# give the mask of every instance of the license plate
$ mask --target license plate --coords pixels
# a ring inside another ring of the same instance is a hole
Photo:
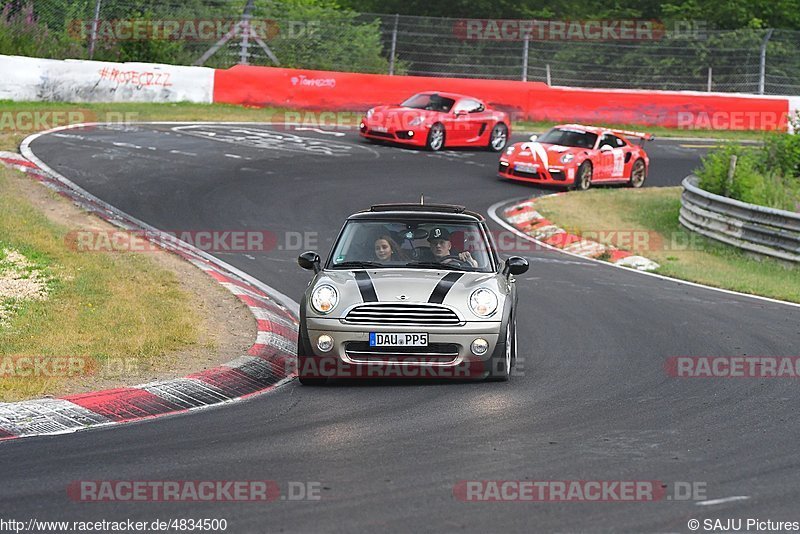
[[[537,173],[539,168],[539,164],[517,163],[515,165],[515,170],[517,171],[529,173]]]
[[[371,129],[377,132],[383,133],[387,133],[388,132],[388,128],[380,126],[376,126]]]
[[[423,347],[428,345],[428,333],[381,333],[371,332],[369,335],[369,342],[371,347],[390,347],[413,346],[418,346]]]

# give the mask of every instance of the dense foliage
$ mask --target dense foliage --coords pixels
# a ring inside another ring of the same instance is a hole
[[[662,20],[678,19],[707,21],[710,27],[721,29],[759,28],[783,28],[800,30],[800,0],[668,0],[660,3],[644,0],[617,0],[613,2],[600,3],[590,0],[453,0],[446,2],[431,2],[427,0],[339,0],[341,5],[360,12],[386,13],[396,13],[409,15],[466,18],[494,18],[523,19],[527,18],[582,19],[635,18]]]
[[[800,135],[780,133],[771,133],[765,137],[763,146],[750,148],[739,145],[728,145],[710,152],[703,160],[702,165],[697,171],[701,188],[707,191],[750,203],[782,209],[800,211]],[[731,157],[737,155],[737,160],[733,180],[728,179]]]
[[[259,21],[268,20],[276,30],[263,38],[282,66],[324,69],[351,70],[366,72],[386,72],[388,67],[378,20],[365,20],[356,13],[327,0],[291,0],[278,3],[268,0],[256,0],[250,16]],[[88,30],[94,17],[95,0],[18,0],[4,3],[0,16],[0,54],[36,56],[55,59],[88,57]],[[246,2],[221,2],[217,0],[169,0],[165,2],[150,0],[101,0],[100,21],[136,20],[141,21],[193,21],[204,20],[237,22],[241,19]],[[213,45],[215,40],[167,39],[118,39],[99,32],[92,59],[111,61],[132,61],[180,64],[192,64]],[[234,37],[204,64],[213,67],[226,67],[239,62],[240,37]],[[251,63],[272,64],[272,60],[252,39],[249,50]]]

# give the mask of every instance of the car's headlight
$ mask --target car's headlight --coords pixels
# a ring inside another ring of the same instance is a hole
[[[563,155],[559,160],[563,163],[568,163],[574,160],[574,154],[570,153],[568,153]]]
[[[371,118],[374,113],[374,109],[370,108],[366,113],[366,117],[368,118]]]
[[[494,292],[485,288],[479,288],[472,293],[469,300],[469,305],[474,314],[480,317],[487,317],[492,315],[496,311],[498,304],[498,299]]]
[[[414,117],[409,121],[408,125],[411,126],[417,126],[421,125],[424,121],[424,117]]]
[[[515,145],[510,145],[506,150],[506,154],[509,155],[513,154],[515,150]]]
[[[312,306],[315,311],[321,314],[328,314],[335,308],[338,303],[339,298],[338,293],[334,287],[328,284],[321,284],[312,292],[311,299]]]

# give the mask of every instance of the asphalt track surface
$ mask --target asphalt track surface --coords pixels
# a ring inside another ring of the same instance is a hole
[[[800,521],[798,381],[790,379],[685,379],[668,377],[663,366],[669,356],[799,355],[800,309],[661,280],[548,251],[521,251],[532,262],[530,271],[518,279],[520,365],[509,383],[360,382],[306,388],[295,382],[247,401],[183,415],[66,435],[13,440],[0,445],[0,508],[4,519],[143,520],[178,518],[226,518],[229,532],[383,531],[388,532],[689,532],[688,519],[747,518]],[[165,230],[267,230],[279,236],[279,247],[267,253],[218,253],[219,257],[298,300],[310,277],[296,265],[297,248],[282,236],[308,233],[325,256],[345,216],[376,202],[417,200],[422,192],[428,201],[460,203],[482,212],[501,200],[551,192],[495,179],[496,154],[461,150],[436,154],[363,143],[351,133],[340,136],[312,131],[276,132],[265,126],[196,126],[154,125],[52,133],[35,140],[31,149],[50,166],[95,195],[150,224]],[[678,481],[705,484],[705,500],[748,498],[700,506],[697,501],[544,503],[461,502],[452,495],[458,480],[660,480],[672,488]],[[322,500],[255,503],[73,502],[65,488],[75,480],[275,480],[285,489],[289,481],[320,481]],[[648,146],[653,165],[647,186],[676,185],[698,162],[702,142],[657,141]]]

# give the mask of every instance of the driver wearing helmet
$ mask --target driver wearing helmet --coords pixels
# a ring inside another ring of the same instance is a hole
[[[463,264],[468,265],[474,268],[478,268],[478,262],[471,256],[470,252],[466,251],[456,254],[452,253],[452,244],[450,240],[450,234],[447,229],[440,227],[436,227],[431,230],[427,239],[430,244],[431,252],[435,260],[443,264]]]

